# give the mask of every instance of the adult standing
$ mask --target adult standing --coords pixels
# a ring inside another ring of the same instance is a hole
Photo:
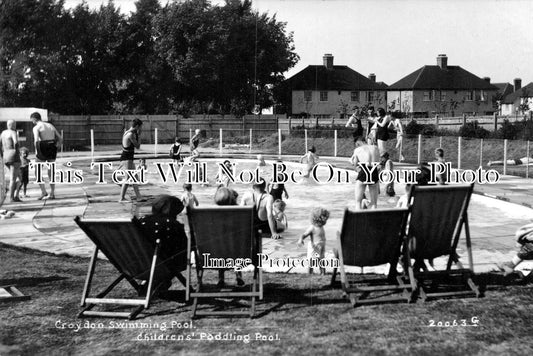
[[[399,162],[401,162],[405,160],[402,153],[403,144],[404,130],[403,124],[401,122],[400,113],[398,112],[394,112],[390,115],[392,119],[389,125],[390,126],[391,126],[395,129],[396,133],[396,138],[397,140],[395,148],[399,153]]]
[[[377,143],[380,154],[386,152],[386,148],[385,146],[386,142],[389,138],[388,127],[390,123],[391,118],[387,115],[385,110],[382,108],[377,109],[378,117],[375,122],[376,128],[376,135]]]
[[[36,147],[36,163],[54,163],[56,159],[58,149],[62,142],[62,137],[54,126],[48,122],[43,122],[41,116],[38,112],[33,112],[30,117],[34,126],[33,130],[35,149]],[[45,199],[55,199],[55,185],[50,181],[50,194],[48,194],[44,183],[40,183],[41,195],[38,199],[40,200]],[[49,179],[51,179],[50,174],[50,169],[48,169],[48,173]]]
[[[190,143],[190,148],[191,156],[199,156],[198,148],[200,141],[200,135],[201,131],[200,129],[196,129],[195,131],[195,135],[191,138]]]
[[[355,109],[353,113],[350,117],[348,121],[345,126],[345,127],[354,129],[353,130],[352,134],[355,143],[355,141],[357,137],[361,137],[363,134],[363,128],[360,117],[358,117],[357,112]]]
[[[379,171],[376,164],[379,160],[380,157],[378,148],[373,145],[368,145],[358,138],[355,143],[356,147],[353,154],[350,159],[350,161],[355,167],[357,174],[355,185],[355,192],[356,210],[363,209],[362,203],[365,193],[366,187],[368,187],[370,201],[369,208],[376,208],[379,191]]]
[[[143,122],[139,119],[134,119],[131,124],[131,126],[124,134],[122,138],[122,147],[123,149],[120,157],[121,163],[121,167],[130,170],[135,170],[134,158],[134,154],[135,150],[140,148],[140,135],[142,130],[142,126]],[[121,190],[119,202],[125,202],[129,201],[125,199],[125,195],[127,191],[128,185],[127,183],[123,183]],[[138,200],[139,202],[142,198],[137,184],[133,184],[133,188],[136,195],[137,202]]]
[[[16,124],[14,120],[7,120],[7,128],[0,134],[2,154],[4,164],[9,170],[10,184],[9,189],[10,202],[21,202],[19,195],[21,183],[20,167],[21,163],[18,140],[16,130]]]
[[[256,209],[255,223],[254,225],[258,231],[258,232],[270,234],[272,239],[279,239],[281,236],[276,231],[276,225],[273,212],[272,211],[274,199],[271,194],[269,194],[265,191],[266,183],[262,178],[260,181],[253,184],[253,191],[245,193],[241,202],[241,206],[247,206],[254,205]]]

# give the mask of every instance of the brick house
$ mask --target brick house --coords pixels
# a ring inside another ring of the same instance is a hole
[[[284,84],[290,94],[290,114],[318,117],[334,117],[343,115],[350,112],[355,106],[360,107],[367,105],[378,107],[386,105],[386,93],[387,85],[381,82],[376,82],[376,74],[371,74],[366,77],[345,65],[333,65],[334,56],[326,53],[323,58],[323,65],[310,65],[301,71],[286,80]]]
[[[522,115],[520,116],[530,115],[533,111],[533,82],[532,82],[522,88],[520,85],[515,85],[516,90],[512,93],[504,97],[501,102],[501,115],[507,116]],[[516,84],[516,78],[515,81]]]
[[[496,109],[495,98],[498,88],[490,83],[490,78],[480,78],[458,66],[451,66],[447,64],[448,57],[442,54],[437,57],[437,65],[426,65],[389,86],[387,94],[387,102],[389,110],[397,110],[419,116],[433,116],[437,114],[449,116],[458,116],[465,113],[492,114]]]

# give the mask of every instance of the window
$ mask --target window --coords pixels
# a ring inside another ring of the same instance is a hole
[[[473,92],[475,91],[467,91],[465,96],[465,100],[468,101],[473,101],[475,93]]]
[[[359,92],[355,91],[352,91],[351,94],[351,100],[352,102],[356,102],[359,101]]]
[[[480,101],[487,101],[487,93],[485,91],[481,90],[480,91]]]
[[[440,94],[440,101],[446,101],[446,95],[447,97],[446,91],[441,91]]]
[[[312,101],[312,91],[306,90],[308,91],[304,91],[304,101],[308,102]]]
[[[429,90],[431,91],[424,91],[423,95],[423,101],[434,101],[436,100],[436,96],[438,93],[438,92],[434,90]]]
[[[366,101],[371,102],[373,102],[375,100],[374,97],[374,93],[373,91],[369,91],[368,94],[368,100]]]
[[[328,92],[326,91],[321,91],[320,94],[320,101],[328,101]]]

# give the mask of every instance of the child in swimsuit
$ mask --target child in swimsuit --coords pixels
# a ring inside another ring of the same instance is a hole
[[[324,227],[330,215],[329,211],[323,208],[314,208],[311,214],[311,224],[302,235],[298,241],[298,246],[303,246],[304,239],[309,236],[311,238],[308,242],[307,257],[310,261],[312,260],[323,259],[325,255],[326,240]],[[325,275],[325,268],[320,268],[321,275]],[[311,275],[313,272],[313,268],[309,267],[308,271]]]
[[[20,169],[21,173],[21,178],[22,186],[24,197],[27,197],[27,186],[29,182],[29,168],[30,160],[28,159],[29,151],[26,147],[22,147],[20,150],[21,156],[20,155],[21,163]]]
[[[183,161],[181,157],[181,143],[179,138],[177,137],[176,136],[174,145],[171,146],[169,154],[170,158],[172,158],[175,164]]]
[[[273,206],[273,212],[272,212],[275,220],[276,228],[276,232],[280,233],[283,232],[287,229],[288,229],[288,225],[287,218],[284,212],[285,211],[286,203],[279,199],[274,201]]]
[[[306,166],[304,169],[304,177],[308,178],[310,174],[310,172],[313,168],[315,166],[316,162],[319,158],[316,154],[315,155],[316,150],[314,146],[312,146],[305,155],[300,158],[300,163],[303,163],[304,160],[306,160]]]

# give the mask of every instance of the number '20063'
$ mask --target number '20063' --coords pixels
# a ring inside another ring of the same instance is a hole
[[[429,327],[448,327],[469,326],[478,326],[480,320],[476,317],[472,317],[470,320],[466,319],[455,320],[451,321],[441,321],[429,320]]]

